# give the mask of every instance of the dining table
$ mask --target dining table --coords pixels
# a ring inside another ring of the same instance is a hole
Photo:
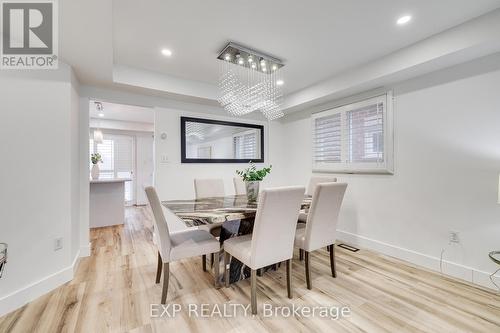
[[[219,270],[220,274],[218,280],[222,283],[224,278],[223,255],[224,241],[230,238],[252,233],[255,218],[258,207],[258,202],[249,200],[246,195],[230,195],[230,196],[183,200],[174,200],[162,201],[162,205],[167,212],[167,223],[169,218],[178,218],[189,228],[197,228],[206,225],[222,223],[219,239],[221,245],[220,258],[219,262],[221,266]],[[230,264],[229,282],[232,283],[250,277],[250,269],[241,263],[238,259],[232,258]],[[305,196],[301,205],[300,212],[307,213],[311,203],[311,196]],[[268,270],[277,269],[278,265],[272,265],[263,269],[261,273]]]

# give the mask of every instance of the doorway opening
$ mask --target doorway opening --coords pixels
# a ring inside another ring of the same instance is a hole
[[[89,170],[93,167],[91,156],[96,153],[100,155],[101,160],[98,164],[99,174],[98,178],[103,180],[120,179],[127,179],[124,183],[124,206],[147,205],[147,199],[144,192],[144,188],[153,184],[154,170],[153,148],[154,144],[154,109],[150,108],[106,102],[99,100],[90,100],[89,107]]]

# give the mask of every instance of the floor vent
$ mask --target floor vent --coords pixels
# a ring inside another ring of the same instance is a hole
[[[356,252],[360,250],[361,249],[356,248],[352,246],[348,245],[341,243],[343,244],[338,244],[337,246],[353,252]]]

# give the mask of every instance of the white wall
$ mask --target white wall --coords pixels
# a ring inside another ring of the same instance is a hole
[[[136,184],[136,205],[147,205],[147,200],[144,189],[145,187],[153,185],[154,161],[154,144],[153,133],[136,133]]]
[[[79,227],[80,223],[80,140],[79,105],[79,96],[78,94],[79,84],[72,72],[71,71],[70,76],[71,83],[70,87],[70,123],[68,128],[69,132],[70,142],[69,152],[70,156],[70,180],[71,206],[71,257],[75,258],[79,256],[80,246],[80,231]]]
[[[439,271],[439,254],[444,249],[444,273],[493,288],[487,277],[497,268],[488,258],[488,252],[500,249],[500,207],[497,203],[498,177],[500,168],[500,71],[494,71],[486,74],[440,83],[440,73],[410,81],[395,87],[395,175],[338,175],[339,180],[349,183],[341,215],[339,227],[339,239],[377,250]],[[306,183],[311,174],[311,118],[291,117],[283,122],[288,147],[294,147],[288,151],[288,177],[293,182]],[[449,245],[449,234],[451,230],[460,232],[461,245]]]
[[[100,119],[90,118],[90,127],[95,128],[107,129],[128,131],[132,131],[153,132],[154,130],[154,125],[151,123],[136,122],[119,120],[105,119]]]
[[[0,79],[0,107],[2,118],[0,125],[0,154],[1,158],[0,169],[0,241],[9,243],[9,260],[3,277],[0,282],[0,315],[12,310],[69,280],[73,275],[73,267],[79,251],[79,208],[78,129],[79,125],[78,110],[78,92],[70,68],[60,62],[60,69],[55,71],[2,72]],[[54,240],[59,237],[63,237],[63,249],[54,252]]]
[[[80,165],[79,174],[80,193],[79,197],[80,201],[80,256],[90,256],[89,217],[89,213],[90,205],[89,201],[90,197],[90,188],[88,164],[89,158],[89,98],[85,97],[79,97],[79,104],[79,165]]]

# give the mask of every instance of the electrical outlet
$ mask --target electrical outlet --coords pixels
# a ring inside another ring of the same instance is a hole
[[[161,163],[168,163],[169,161],[169,159],[167,155],[161,155]]]
[[[55,251],[59,250],[63,248],[63,239],[62,237],[60,238],[56,238],[54,241],[54,251]]]
[[[452,243],[460,243],[459,232],[457,231],[450,231],[449,234],[449,241]]]

